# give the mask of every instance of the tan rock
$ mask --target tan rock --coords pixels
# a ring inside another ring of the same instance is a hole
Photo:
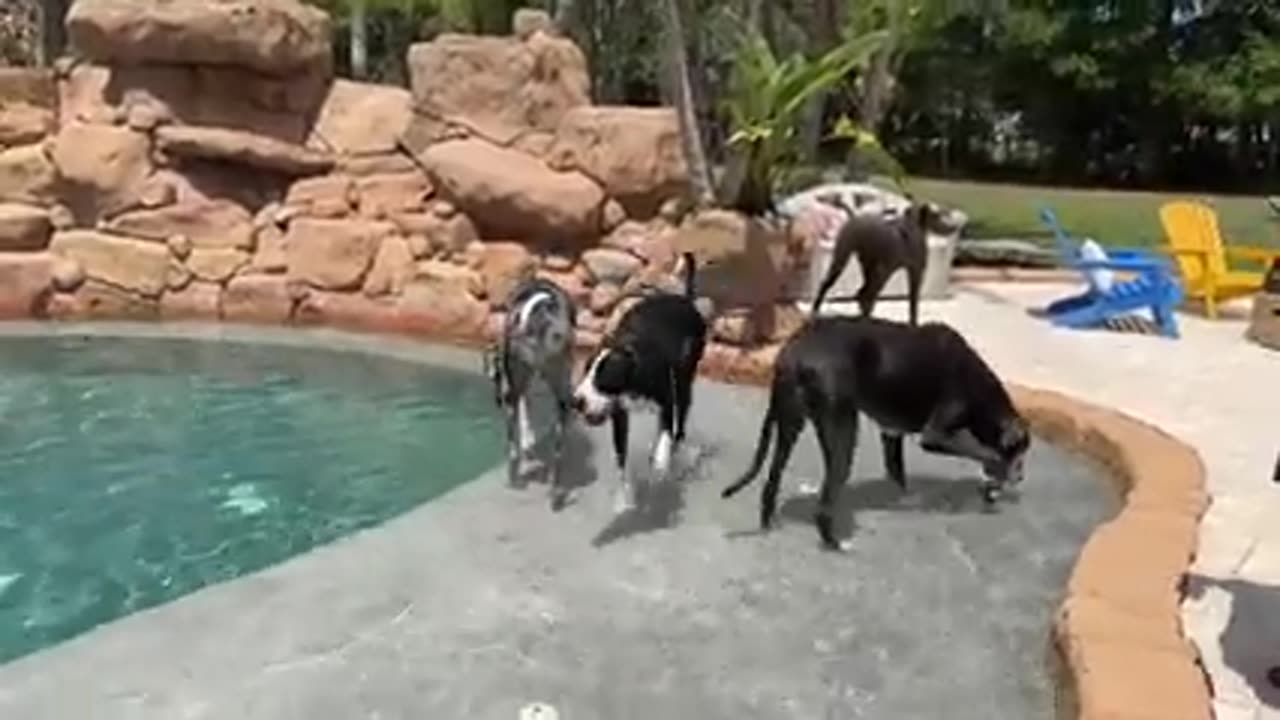
[[[587,307],[590,303],[592,289],[577,274],[567,271],[559,271],[545,268],[537,272],[539,276],[549,280],[557,285],[566,292],[576,305],[580,307]]]
[[[537,260],[523,244],[512,242],[485,242],[483,246],[483,260],[480,270],[484,280],[486,294],[493,308],[504,307],[508,296],[519,281],[537,270]]]
[[[0,150],[0,200],[46,204],[53,202],[57,195],[58,181],[56,168],[45,152],[41,144],[33,144]]]
[[[383,239],[362,288],[365,295],[371,297],[401,293],[405,285],[414,278],[416,272],[415,261],[407,240],[401,235],[389,235]]]
[[[434,253],[434,249],[426,235],[419,233],[414,233],[406,236],[406,242],[414,259],[425,259],[431,257]]]
[[[37,142],[56,130],[56,116],[52,108],[36,106],[30,103],[6,100],[0,101],[0,147],[22,145]]]
[[[256,232],[256,250],[245,272],[265,274],[274,274],[286,272],[288,265],[286,235],[280,228],[273,224],[259,228]]]
[[[22,204],[0,203],[0,252],[41,250],[47,247],[52,230],[49,212],[42,208]]]
[[[547,157],[548,165],[557,170],[579,170],[601,184],[609,195],[619,199],[632,217],[647,218],[658,212],[663,201],[686,191],[688,179],[675,112],[669,108],[582,106],[567,110],[557,130],[555,143]]]
[[[174,258],[170,258],[166,276],[166,286],[169,291],[179,291],[189,286],[195,279],[195,275],[186,264]]]
[[[60,292],[72,292],[82,285],[87,279],[84,269],[81,264],[72,258],[60,256],[55,256],[52,272],[52,284],[54,289]]]
[[[417,263],[415,270],[415,278],[425,283],[433,285],[445,285],[453,287],[457,292],[471,295],[478,298],[484,296],[485,292],[483,275],[471,268],[444,261],[434,260],[425,260]]]
[[[369,155],[338,155],[335,172],[355,177],[382,174],[394,174],[419,171],[418,166],[411,157],[396,150],[395,152],[381,152]]]
[[[63,230],[72,228],[75,224],[75,218],[73,212],[65,205],[58,203],[52,206],[49,211],[50,215],[50,221],[54,230]]]
[[[431,206],[431,211],[440,218],[447,219],[456,215],[460,212],[456,205],[446,200],[436,199]]]
[[[176,235],[186,236],[192,247],[207,249],[251,249],[253,243],[252,216],[243,207],[228,201],[185,202],[164,207],[131,211],[112,218],[104,227],[111,232],[164,242]]]
[[[222,316],[226,321],[276,324],[283,324],[291,318],[295,302],[295,291],[284,275],[245,275],[232,278],[225,288],[222,297]]]
[[[429,148],[420,157],[441,194],[478,222],[486,236],[560,240],[592,237],[598,232],[600,212],[604,197],[600,187],[581,174],[554,172],[532,157],[479,140],[442,142]]]
[[[53,73],[47,69],[5,67],[0,69],[0,147],[23,145],[37,142],[56,130],[56,112],[57,96]]]
[[[589,79],[584,55],[570,40],[539,33],[522,42],[517,38],[444,33],[430,42],[413,44],[408,54],[413,99],[420,115],[460,124],[497,143],[508,144],[528,130],[554,132],[569,108],[590,104]],[[421,152],[426,144],[414,144],[411,132],[405,140],[415,152]]]
[[[294,176],[319,174],[327,171],[335,165],[333,156],[265,136],[243,131],[211,127],[167,125],[156,129],[155,134],[158,146],[162,151],[173,156],[199,158],[242,164],[261,169]]]
[[[108,216],[136,204],[152,168],[149,142],[146,136],[123,127],[116,127],[73,123],[62,127],[52,143],[51,158],[61,178],[74,188],[97,216]]]
[[[53,273],[55,258],[50,253],[14,252],[0,252],[0,318],[8,319],[38,317],[44,314],[47,302],[52,292]]]
[[[193,249],[186,261],[187,266],[198,280],[213,283],[224,283],[250,262],[251,254],[242,250],[225,248],[209,249],[199,248]]]
[[[193,249],[193,244],[188,236],[180,234],[170,235],[166,240],[166,243],[174,257],[183,260],[189,257]]]
[[[359,293],[352,293],[312,290],[298,304],[294,319],[301,324],[314,324],[370,331],[394,331],[396,308],[391,299],[371,298]]]
[[[143,208],[152,209],[175,203],[179,197],[176,185],[173,179],[174,173],[168,171],[154,172],[144,180],[137,198],[138,204]]]
[[[321,289],[338,290],[358,288],[369,270],[382,239],[392,234],[396,227],[390,223],[359,220],[334,220],[299,218],[291,222],[285,239],[289,277]]]
[[[791,304],[781,304],[773,307],[741,310],[732,310],[719,315],[712,324],[712,335],[715,339],[737,347],[754,347],[783,341],[798,329],[804,323],[804,314]]]
[[[399,213],[412,213],[424,210],[428,199],[432,192],[430,182],[424,173],[417,170],[403,173],[371,175],[357,179],[355,183],[359,212],[363,216],[376,219],[390,217]]]
[[[398,213],[391,216],[392,220],[404,235],[420,235],[425,238],[430,252],[460,253],[470,244],[478,241],[480,235],[468,216],[459,213],[448,217],[442,217],[435,213]]]
[[[488,305],[469,294],[457,292],[454,285],[447,283],[439,284],[418,280],[408,285],[396,304],[397,329],[436,337],[475,340],[483,336],[488,318]]]
[[[685,203],[683,198],[670,198],[662,203],[659,208],[659,218],[673,226],[680,224],[683,218],[685,211]]]
[[[6,102],[23,103],[40,107],[51,108],[57,105],[56,78],[51,68],[18,67],[0,67],[0,97]]]
[[[156,125],[167,123],[224,128],[248,132],[295,144],[304,143],[310,128],[308,120],[326,89],[322,76],[275,78],[232,67],[176,65],[125,65],[110,67],[82,63],[75,66],[59,85],[59,116],[63,125],[71,122]]]
[[[673,246],[674,234],[672,229],[664,225],[652,223],[642,223],[635,221],[625,221],[602,239],[601,243],[603,247],[624,251],[651,263],[666,265],[673,259],[674,250]]]
[[[626,211],[620,202],[613,198],[608,198],[602,208],[601,221],[601,231],[606,234],[610,233],[625,222],[627,219]]]
[[[555,140],[555,135],[548,132],[530,131],[520,135],[507,146],[512,149],[534,157],[541,160],[547,157],[553,148]]]
[[[251,68],[266,75],[289,75],[317,67],[328,67],[331,62],[331,25],[327,13],[295,0],[222,0],[215,2],[144,0],[76,0],[65,18],[69,40],[83,56],[99,61],[124,65],[150,63],[167,64],[227,65]]]
[[[595,314],[603,316],[607,315],[622,297],[622,291],[618,285],[611,283],[601,283],[591,289],[588,304],[590,311]]]
[[[388,85],[356,82],[340,78],[333,82],[322,104],[308,145],[331,153],[347,155],[370,155],[380,153],[395,153],[399,137],[407,130],[412,116],[412,97],[408,90]]]
[[[182,290],[167,292],[159,299],[159,315],[164,319],[218,319],[221,315],[222,287],[219,283],[193,282]]]
[[[779,300],[793,270],[795,261],[789,251],[789,238],[784,230],[765,221],[724,210],[709,210],[689,218],[676,234],[673,244],[677,252],[693,252],[697,263],[697,282],[699,294],[711,298],[720,309],[740,307],[772,307]]]
[[[155,320],[159,314],[158,302],[153,298],[145,297],[113,285],[89,279],[72,293],[59,293],[49,297],[48,316],[57,319]]]
[[[142,296],[156,297],[165,289],[170,255],[166,245],[132,238],[118,237],[88,230],[69,230],[55,233],[49,246],[52,252],[72,258],[82,265],[88,278],[119,287]]]
[[[584,252],[581,257],[583,263],[596,283],[609,283],[621,286],[644,265],[643,261],[627,252],[610,248],[594,248]]]
[[[550,271],[564,273],[568,273],[573,267],[575,263],[574,259],[565,255],[557,254],[547,254],[541,257],[541,263],[543,267]]]
[[[334,218],[345,217],[350,214],[354,206],[355,190],[353,179],[349,176],[338,174],[333,174],[300,179],[291,184],[285,197],[285,207],[298,208],[301,213],[312,217],[323,218]]]

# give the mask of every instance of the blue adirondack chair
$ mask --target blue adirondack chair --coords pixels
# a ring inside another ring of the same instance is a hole
[[[1053,210],[1047,207],[1040,207],[1040,217],[1053,233],[1064,264],[1080,272],[1089,285],[1085,292],[1052,302],[1045,308],[1044,315],[1056,325],[1075,328],[1097,327],[1141,309],[1148,309],[1162,336],[1177,339],[1179,333],[1174,309],[1182,302],[1183,294],[1182,288],[1167,260],[1150,251],[1124,248],[1107,249],[1105,261],[1081,257],[1080,246],[1063,228]],[[1106,289],[1099,287],[1095,278],[1099,269],[1135,274],[1132,279],[1113,283]]]

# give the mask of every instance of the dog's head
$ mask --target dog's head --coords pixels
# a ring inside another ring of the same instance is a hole
[[[623,396],[632,383],[636,370],[636,359],[633,352],[625,346],[606,346],[601,347],[589,360],[583,377],[574,392],[573,407],[590,425],[598,425],[604,422],[621,402]]]
[[[983,462],[984,474],[1003,485],[1018,485],[1024,478],[1025,456],[1031,445],[1031,436],[1028,426],[1022,417],[1015,414],[1002,422],[998,434],[992,446],[994,456]]]
[[[958,231],[964,224],[966,220],[965,216],[958,211],[948,210],[932,202],[910,198],[910,205],[903,211],[903,217],[907,220],[908,224],[916,228],[923,234],[949,235]]]

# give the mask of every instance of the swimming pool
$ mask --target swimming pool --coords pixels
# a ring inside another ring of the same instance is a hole
[[[491,406],[491,391],[476,373],[397,358],[321,347],[156,337],[0,336],[0,663],[72,637],[111,620],[273,564],[405,512],[477,476],[500,460],[502,435]]]

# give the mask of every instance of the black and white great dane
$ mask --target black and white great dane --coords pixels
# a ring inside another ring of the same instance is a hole
[[[615,501],[615,512],[622,513],[634,507],[634,496],[626,472],[629,426],[628,402],[638,401],[656,404],[659,414],[658,436],[652,454],[652,465],[658,476],[665,477],[670,468],[672,456],[685,437],[687,420],[692,398],[692,387],[706,342],[707,323],[695,305],[695,262],[692,254],[684,253],[685,294],[664,293],[646,296],[630,308],[587,363],[585,373],[574,394],[574,406],[591,425],[600,425],[607,419],[612,420],[612,435],[620,482]]]
[[[767,530],[773,523],[781,477],[799,435],[808,420],[815,425],[825,467],[815,522],[823,545],[830,550],[848,547],[835,537],[832,514],[850,473],[858,434],[858,415],[863,412],[880,427],[885,468],[890,478],[905,491],[906,481],[903,459],[903,435],[918,434],[924,451],[973,459],[983,465],[983,499],[992,504],[1006,485],[1017,485],[1023,478],[1023,459],[1030,445],[1029,430],[997,376],[958,332],[939,322],[918,326],[862,316],[812,318],[788,340],[778,355],[768,407],[750,469],[721,493],[726,499],[747,486],[759,474],[775,432],[777,444],[760,503],[760,525]]]
[[[527,277],[514,287],[507,301],[507,313],[501,334],[496,343],[485,355],[486,371],[494,385],[496,403],[505,413],[508,448],[508,477],[511,484],[520,485],[522,459],[534,445],[534,433],[530,422],[528,396],[534,377],[542,377],[557,402],[557,423],[553,456],[555,467],[559,467],[572,401],[573,340],[576,323],[576,307],[566,292],[554,283],[542,278]],[[553,487],[558,484],[553,472]]]

